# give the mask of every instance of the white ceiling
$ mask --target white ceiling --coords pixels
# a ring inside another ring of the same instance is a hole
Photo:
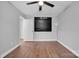
[[[37,4],[27,5],[25,4],[32,1],[11,1],[11,3],[23,13],[23,14],[33,16],[48,16],[55,17],[61,13],[71,2],[69,1],[47,1],[55,5],[55,6],[56,7],[52,8],[46,5],[43,5],[43,7],[42,11],[39,11],[39,6],[37,2]]]

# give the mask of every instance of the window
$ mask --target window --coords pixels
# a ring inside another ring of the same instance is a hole
[[[37,32],[51,32],[52,30],[52,18],[50,17],[35,17],[34,20],[34,31]]]

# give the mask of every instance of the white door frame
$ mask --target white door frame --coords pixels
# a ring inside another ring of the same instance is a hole
[[[20,25],[21,28],[20,28],[20,38],[22,38],[24,41],[35,41],[33,40],[33,34],[34,34],[34,20],[33,19],[26,19],[24,17],[20,17],[21,20],[20,21],[21,24]],[[26,37],[28,36],[28,39]],[[28,22],[30,23],[28,24]],[[27,36],[24,35],[27,35]],[[23,22],[24,22],[24,23]],[[24,23],[25,23],[25,24]],[[27,23],[27,24],[26,23]],[[31,26],[32,25],[32,26]],[[28,26],[28,27],[27,26]],[[23,29],[24,28],[24,29]],[[26,30],[26,31],[25,31]],[[28,30],[28,31],[27,31]],[[27,32],[27,33],[26,32]],[[29,33],[28,33],[29,32]]]

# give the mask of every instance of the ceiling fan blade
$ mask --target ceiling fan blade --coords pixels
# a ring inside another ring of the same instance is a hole
[[[39,6],[39,11],[43,10],[42,9],[42,6]]]
[[[38,3],[38,1],[34,1],[34,2],[25,3],[28,5]]]
[[[43,3],[51,7],[54,7],[54,5],[48,2],[44,1]]]

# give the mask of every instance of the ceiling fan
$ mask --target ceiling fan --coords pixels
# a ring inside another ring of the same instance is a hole
[[[33,2],[25,3],[28,5],[39,3],[39,11],[43,10],[42,9],[42,5],[44,4],[47,5],[51,7],[52,7],[56,6],[48,2],[44,1],[35,1]]]

